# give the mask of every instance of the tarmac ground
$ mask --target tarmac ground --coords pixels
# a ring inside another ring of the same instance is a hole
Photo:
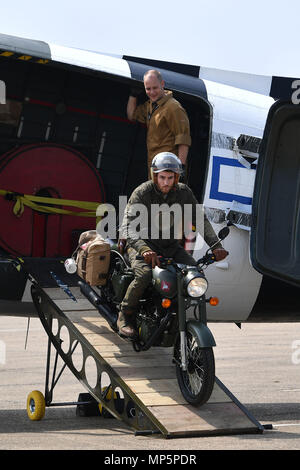
[[[27,318],[0,317],[0,450],[102,450],[109,460],[104,463],[112,463],[118,455],[135,456],[134,451],[143,451],[144,456],[151,452],[186,454],[206,450],[300,450],[300,327],[299,323],[243,324],[241,330],[235,324],[215,323],[209,324],[217,344],[214,350],[216,362],[216,375],[233,394],[262,425],[270,425],[262,434],[250,434],[166,439],[159,435],[147,436],[136,436],[133,431],[120,421],[101,417],[78,417],[74,406],[47,407],[45,417],[40,421],[29,421],[26,410],[26,397],[33,390],[40,390],[44,394],[47,345],[47,338],[39,319],[31,319],[26,350],[25,345],[27,325]],[[79,394],[86,391],[69,370],[65,369],[54,390],[54,403],[76,402]],[[115,461],[114,463],[125,463],[132,467],[145,462],[138,453],[140,461]],[[157,460],[149,463],[162,463]]]

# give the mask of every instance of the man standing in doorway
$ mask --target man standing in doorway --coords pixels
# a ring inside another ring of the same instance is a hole
[[[137,105],[137,97],[141,90],[132,90],[128,100],[127,109],[127,115],[129,120],[138,121],[147,125],[148,172],[154,156],[160,152],[168,151],[173,153],[178,156],[183,166],[185,166],[189,149],[191,142],[189,120],[186,112],[179,102],[173,98],[172,92],[164,89],[165,83],[159,71],[155,70],[148,70],[144,76],[144,87],[149,100],[142,104]]]

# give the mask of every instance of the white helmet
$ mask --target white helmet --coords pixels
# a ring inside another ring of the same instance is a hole
[[[175,173],[179,176],[183,171],[181,162],[179,158],[174,154],[170,152],[162,152],[158,154],[153,158],[150,169],[152,180],[154,180],[153,175],[163,171],[170,171]]]

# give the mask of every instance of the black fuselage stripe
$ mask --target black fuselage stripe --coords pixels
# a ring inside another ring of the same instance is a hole
[[[207,100],[207,92],[205,84],[203,80],[199,78],[168,70],[157,67],[155,67],[162,75],[165,82],[165,89],[175,90],[197,96],[199,96]],[[127,60],[130,70],[132,78],[139,81],[143,81],[143,77],[146,71],[153,67],[147,64],[138,63]]]
[[[41,58],[51,60],[51,51],[50,47],[46,42],[16,37],[3,34],[0,34],[0,49],[15,52],[19,54],[30,55]]]

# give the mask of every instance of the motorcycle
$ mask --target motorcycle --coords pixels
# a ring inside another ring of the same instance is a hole
[[[211,396],[215,379],[215,364],[213,348],[216,344],[212,334],[207,325],[206,308],[206,303],[211,301],[204,296],[209,286],[204,274],[204,268],[216,261],[212,251],[216,244],[209,248],[204,256],[197,261],[195,267],[176,263],[173,259],[160,257],[160,267],[156,266],[152,271],[152,283],[145,292],[140,304],[136,319],[138,335],[132,339],[123,338],[132,342],[133,347],[136,352],[145,351],[152,347],[173,347],[173,362],[175,363],[177,380],[182,394],[186,401],[192,405],[199,406],[207,402]],[[106,285],[99,287],[99,293],[82,280],[78,282],[82,293],[97,309],[101,315],[105,318],[112,329],[118,334],[117,322],[119,308],[130,282],[134,279],[134,274],[123,255],[116,250],[112,249],[110,267]],[[229,235],[229,227],[224,227],[217,235],[220,241]],[[186,312],[190,307],[194,308],[194,319],[186,319]]]

